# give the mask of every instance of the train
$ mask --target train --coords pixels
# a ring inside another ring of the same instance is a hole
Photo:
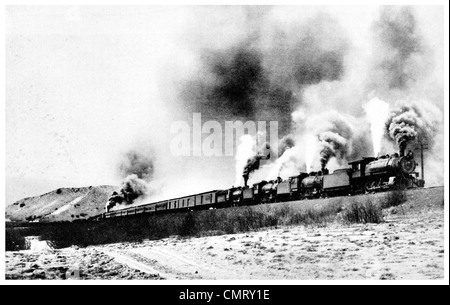
[[[406,154],[402,150],[401,152],[377,157],[367,157],[349,162],[347,167],[336,169],[331,174],[327,168],[323,168],[319,171],[306,173],[302,172],[286,179],[278,178],[274,180],[257,182],[250,186],[248,184],[248,176],[244,176],[244,185],[223,190],[216,190],[125,208],[118,210],[111,210],[117,193],[111,197],[106,205],[105,212],[91,219],[98,220],[150,213],[165,213],[169,212],[228,207],[232,206],[262,204],[268,203],[338,196],[344,196],[384,191],[396,188],[407,188],[424,187],[425,181],[419,178],[419,173],[415,171],[417,165],[412,150]]]

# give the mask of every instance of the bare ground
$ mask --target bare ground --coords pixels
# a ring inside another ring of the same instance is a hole
[[[307,227],[301,226],[266,229],[255,232],[228,235],[187,238],[172,237],[155,241],[145,241],[141,243],[126,243],[95,246],[79,249],[75,247],[58,250],[6,252],[6,279],[65,279],[73,268],[80,270],[80,279],[158,279],[181,280],[215,280],[230,279],[253,280],[359,280],[363,279],[378,280],[429,280],[444,279],[444,208],[441,204],[422,202],[419,206],[408,203],[398,207],[385,210],[385,222],[380,224],[345,225],[337,222],[331,223],[324,227]]]

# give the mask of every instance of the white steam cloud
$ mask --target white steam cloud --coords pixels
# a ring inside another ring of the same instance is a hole
[[[382,140],[385,133],[385,122],[389,114],[389,104],[381,100],[374,96],[370,101],[363,105],[364,110],[366,113],[367,119],[370,124],[370,128],[372,139],[373,150],[374,156],[378,156],[381,150]]]

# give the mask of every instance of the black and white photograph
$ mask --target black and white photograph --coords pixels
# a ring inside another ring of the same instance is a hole
[[[4,174],[3,193],[4,283],[79,283],[214,284],[338,284],[422,283],[448,285],[448,6],[444,1],[418,2],[323,3],[319,2],[201,4],[123,3],[88,5],[74,1],[69,4],[4,4]],[[269,299],[269,290],[223,290],[219,295],[179,289],[176,299],[205,301],[222,300]]]

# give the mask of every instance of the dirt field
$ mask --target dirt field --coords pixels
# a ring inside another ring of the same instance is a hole
[[[73,277],[70,272],[76,266],[81,279],[128,279],[215,280],[230,279],[253,280],[427,280],[444,279],[444,206],[441,199],[435,197],[443,197],[443,188],[429,196],[430,201],[424,200],[415,204],[410,200],[401,206],[385,210],[385,222],[378,224],[345,225],[338,222],[331,223],[324,227],[305,227],[301,226],[277,228],[238,234],[189,238],[172,237],[156,241],[145,241],[141,243],[128,243],[89,247],[82,249],[74,247],[58,250],[46,249],[11,252],[6,252],[6,279],[63,279]],[[410,198],[414,198],[415,193],[411,193]]]

